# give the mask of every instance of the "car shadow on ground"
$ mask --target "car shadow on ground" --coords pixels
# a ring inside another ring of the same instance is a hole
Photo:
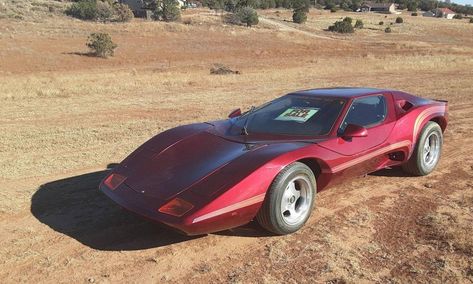
[[[58,180],[41,185],[31,198],[31,212],[38,220],[56,231],[67,235],[85,245],[97,250],[116,251],[138,250],[165,246],[202,237],[198,236],[193,237],[185,236],[168,227],[147,220],[120,207],[98,190],[99,183],[116,164],[109,164],[108,169]],[[254,221],[246,225],[229,230],[216,233],[216,235],[227,236],[260,237],[271,236]]]
[[[116,164],[109,164],[108,169],[67,178],[51,182],[41,185],[31,198],[31,212],[39,221],[47,225],[54,230],[69,236],[83,244],[97,250],[116,251],[138,250],[165,246],[194,239],[199,237],[193,237],[185,236],[169,228],[145,219],[121,208],[98,190],[99,183]],[[259,237],[269,237],[273,235],[260,227],[257,222],[253,221],[246,225],[214,234],[224,236]],[[403,172],[399,166],[394,168],[381,170],[370,174],[374,176],[409,177],[410,175]]]
[[[61,54],[68,55],[84,56],[87,57],[96,57],[96,55],[92,52],[64,52]]]
[[[270,237],[275,236],[275,235],[264,229],[254,220],[249,223],[245,225],[231,229],[219,232],[214,233],[212,233],[216,235],[227,236],[250,237],[251,238],[260,237],[258,238],[265,237]]]
[[[31,212],[39,221],[47,225],[54,230],[69,236],[85,245],[95,249],[112,251],[137,250],[164,246],[189,240],[196,237],[188,237],[140,217],[123,209],[117,205],[98,190],[99,183],[110,170],[104,170],[58,180],[41,185],[34,194],[31,201]]]
[[[404,172],[400,166],[395,166],[395,167],[378,170],[378,171],[370,173],[369,175],[374,176],[394,177],[414,177],[411,174]]]

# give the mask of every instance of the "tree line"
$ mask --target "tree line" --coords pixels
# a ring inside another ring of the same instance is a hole
[[[203,5],[215,10],[235,11],[242,7],[250,7],[256,9],[280,8],[293,9],[307,5],[330,10],[336,8],[348,11],[357,11],[365,1],[363,0],[202,0]],[[419,9],[421,10],[428,11],[437,8],[448,8],[455,12],[460,14],[473,15],[473,7],[469,5],[463,5],[452,3],[448,3],[431,0],[396,0],[392,1],[386,0],[375,0],[372,2],[385,3],[394,3],[399,5],[399,9],[403,10],[404,9],[415,12]]]

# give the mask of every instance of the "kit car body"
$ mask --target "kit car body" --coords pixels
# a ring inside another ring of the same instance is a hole
[[[366,88],[329,88],[294,92],[285,96],[311,96],[337,98],[344,102],[341,110],[327,135],[314,137],[300,136],[287,136],[259,133],[228,133],[238,116],[224,120],[187,125],[168,130],[152,138],[132,153],[109,174],[100,185],[100,190],[124,208],[155,221],[166,224],[188,235],[194,235],[220,231],[246,224],[256,216],[274,179],[283,168],[297,161],[304,163],[313,171],[316,178],[318,192],[347,179],[404,163],[408,160],[422,128],[428,121],[436,121],[444,131],[447,124],[447,102],[420,98],[400,91]],[[339,130],[354,100],[369,96],[383,96],[386,103],[386,115],[380,123],[360,130],[366,135],[350,138],[344,137]],[[175,215],[164,213],[169,209],[178,211]],[[185,208],[179,213],[180,207]]]

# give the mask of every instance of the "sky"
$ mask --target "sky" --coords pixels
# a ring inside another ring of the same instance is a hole
[[[468,4],[473,5],[473,0],[453,0],[452,2],[456,3],[457,4],[461,4],[463,5]]]

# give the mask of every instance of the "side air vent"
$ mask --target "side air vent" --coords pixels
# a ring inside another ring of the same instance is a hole
[[[388,155],[390,160],[397,161],[404,161],[405,159],[405,153],[400,151],[399,152],[395,152],[391,153]]]
[[[398,106],[403,112],[407,112],[408,111],[413,107],[413,104],[406,100],[400,100],[396,101],[396,102]]]

